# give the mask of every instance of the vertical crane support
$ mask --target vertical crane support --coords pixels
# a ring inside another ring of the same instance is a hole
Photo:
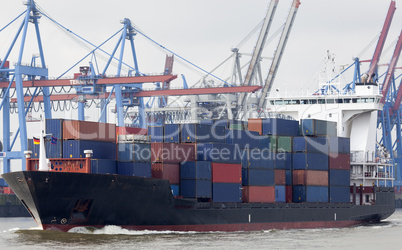
[[[402,185],[402,158],[401,123],[402,119],[401,114],[400,107],[402,96],[402,80],[397,89],[395,83],[394,73],[402,48],[402,30],[401,32],[387,71],[382,90],[382,97],[380,102],[384,104],[383,110],[379,114],[378,128],[381,124],[382,132],[382,142],[390,153],[391,158],[395,164],[396,174],[396,180],[395,184]],[[393,140],[393,130],[395,127],[395,133],[396,139]],[[392,153],[396,148],[396,156]],[[390,86],[392,81],[392,87]]]
[[[392,20],[394,14],[396,9],[396,5],[395,1],[391,1],[389,8],[383,28],[374,53],[369,69],[368,73],[368,83],[374,83],[377,81],[378,77],[378,73],[377,71],[378,67],[378,63],[380,59],[383,48]]]
[[[41,16],[33,0],[28,0],[23,4],[27,5],[27,10],[25,13],[25,17],[17,33],[0,66],[0,68],[3,68],[20,34],[21,34],[21,44],[17,63],[15,65],[15,70],[8,70],[10,73],[14,71],[14,75],[11,80],[9,87],[10,87],[13,81],[15,81],[17,100],[19,127],[14,137],[13,143],[10,145],[10,117],[9,110],[10,106],[9,99],[9,88],[4,92],[3,106],[3,129],[4,149],[2,154],[3,158],[3,164],[5,173],[10,171],[10,159],[21,159],[23,170],[25,167],[25,160],[23,151],[27,150],[27,140],[26,115],[23,84],[23,76],[27,75],[29,79],[33,79],[37,76],[45,80],[48,76],[48,71],[46,68],[40,34],[39,29],[38,20]],[[35,26],[37,40],[42,66],[41,68],[29,66],[23,66],[22,61],[29,21],[32,22]],[[51,118],[50,100],[48,87],[43,87],[42,90],[44,97],[45,118]],[[21,146],[20,151],[12,151],[16,139],[19,133]],[[28,110],[30,107],[30,103],[27,108]]]
[[[258,105],[258,107],[261,111],[266,105],[267,100],[266,99],[267,95],[270,91],[272,87],[279,65],[286,45],[287,41],[297,13],[298,9],[300,5],[300,0],[294,0],[290,11],[284,28],[277,48],[264,86],[262,90]]]
[[[165,65],[163,74],[165,75],[169,75],[172,73],[173,69],[174,55],[168,56],[170,55],[166,55]],[[165,107],[167,104],[168,100],[166,96],[161,96],[163,97],[159,97],[159,107]],[[163,83],[162,84],[162,88],[163,90],[171,88],[170,87],[170,81],[168,81]]]
[[[381,93],[382,95],[380,102],[384,104],[386,100],[392,80],[394,76],[394,72],[401,52],[402,44],[402,29],[399,38],[397,44],[386,74]],[[398,93],[395,101],[393,110],[394,110],[398,110],[400,105],[402,93],[402,86],[399,86],[398,91]],[[395,108],[396,105],[398,108],[396,109]]]
[[[250,85],[260,60],[261,56],[268,34],[279,0],[272,0],[269,6],[263,25],[252,56],[249,67],[242,85],[245,86]],[[247,93],[241,93],[237,105],[237,118],[241,112],[242,108],[246,105],[247,99]]]
[[[121,46],[120,50],[120,54],[117,72],[117,76],[121,76],[121,68],[123,61],[125,42],[126,39],[130,41],[131,48],[136,72],[135,75],[139,77],[138,62],[136,56],[135,48],[134,43],[134,37],[137,33],[131,23],[130,19],[125,18],[123,22],[124,26],[122,34],[115,47],[103,71],[102,75],[106,75],[105,74],[119,46]],[[117,122],[117,126],[124,126],[124,121],[125,113],[123,109],[122,94],[123,96],[122,86],[118,85],[115,85],[114,88],[116,100]],[[146,126],[145,115],[145,108],[143,98],[139,98],[140,100],[139,110],[139,114],[140,127],[144,128]],[[102,116],[106,115],[106,111],[102,111]],[[101,117],[103,121],[106,119]],[[127,90],[131,89],[128,86]],[[106,106],[102,109],[106,109]]]

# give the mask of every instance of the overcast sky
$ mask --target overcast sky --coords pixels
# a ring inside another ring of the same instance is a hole
[[[100,44],[122,27],[120,20],[128,18],[152,39],[205,70],[209,71],[231,55],[231,48],[237,45],[264,19],[270,0],[169,0],[113,0],[37,0],[37,5],[58,22],[96,45]],[[274,88],[294,90],[307,87],[313,90],[327,50],[335,54],[337,64],[344,65],[352,63],[352,58],[359,55],[380,32],[391,0],[302,0],[275,82]],[[50,76],[58,76],[90,51],[61,31],[46,18],[42,16],[40,24],[45,56]],[[166,52],[153,45],[142,36],[138,34],[135,39],[140,71],[159,73],[163,71]],[[22,1],[1,0],[0,29],[25,10]],[[402,26],[402,0],[397,0],[397,8],[384,50],[396,41]],[[269,37],[285,23],[292,0],[280,0]],[[190,86],[203,75],[177,59],[173,68],[174,74],[185,74]],[[15,24],[0,33],[0,58],[3,58],[18,27],[22,20],[18,20]],[[30,35],[23,61],[29,63],[33,53],[37,53],[36,42]],[[243,53],[251,53],[258,36],[258,31],[239,51]],[[272,57],[279,38],[278,36],[264,50],[264,57]],[[228,78],[232,66],[231,63],[215,74],[221,78]],[[361,59],[371,59],[376,42],[363,54]],[[382,63],[388,63],[394,49],[394,45],[382,59]],[[13,62],[17,61],[18,44],[9,60]],[[266,60],[262,69],[265,79],[270,62]],[[117,40],[115,39],[104,48],[111,52]],[[242,58],[242,63],[246,63],[251,58],[245,54]],[[132,65],[130,54],[126,53],[126,61]],[[102,70],[102,58],[98,57],[98,62]],[[79,71],[77,66],[68,76]],[[181,85],[181,77],[175,83]],[[88,64],[89,58],[80,65]],[[369,64],[362,64],[364,70]],[[32,34],[34,30],[31,24],[30,29]]]

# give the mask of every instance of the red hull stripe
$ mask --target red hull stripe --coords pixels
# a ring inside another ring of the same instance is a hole
[[[322,221],[318,222],[293,222],[271,223],[254,223],[232,224],[222,224],[200,225],[129,225],[131,226],[124,225],[120,227],[130,230],[144,230],[167,231],[195,231],[199,232],[222,231],[228,232],[239,231],[255,231],[275,229],[302,229],[325,228],[337,228],[350,227],[362,223],[361,221]],[[102,225],[46,225],[42,225],[44,230],[51,230],[64,231],[66,232],[72,228],[77,227],[89,226],[99,228],[105,227]]]

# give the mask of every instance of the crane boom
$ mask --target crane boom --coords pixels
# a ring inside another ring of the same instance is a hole
[[[300,4],[300,0],[294,0],[290,11],[284,28],[277,48],[270,69],[264,86],[262,90],[258,105],[259,110],[260,109],[266,106],[266,98],[271,89],[278,69],[285,47],[292,27]]]
[[[402,49],[402,29],[396,46],[389,66],[387,72],[383,86],[382,91],[382,97],[380,101],[380,102],[384,104],[385,103],[387,94],[389,90],[396,66]],[[399,86],[395,102],[392,109],[395,111],[400,109],[399,108],[401,103],[402,97],[402,80]]]
[[[279,0],[271,0],[263,25],[252,56],[249,67],[242,85],[246,86],[250,85],[252,80],[261,56],[268,34]],[[247,93],[241,93],[237,105],[237,116],[238,116],[247,99]]]
[[[378,65],[379,59],[380,59],[383,48],[392,20],[394,14],[396,9],[396,5],[395,1],[391,1],[387,15],[384,23],[383,28],[374,53],[370,66],[368,73],[368,83],[373,82],[375,82],[375,78],[379,77],[377,76],[376,76]]]
[[[249,85],[250,85],[251,81],[252,80],[263,50],[268,34],[275,13],[279,0],[272,0],[269,7],[258,39],[251,59],[250,64],[243,83],[244,86]]]

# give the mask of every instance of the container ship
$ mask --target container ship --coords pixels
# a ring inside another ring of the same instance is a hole
[[[59,138],[55,141],[43,136],[39,144],[30,138],[26,171],[11,172],[2,175],[35,220],[44,229],[67,231],[75,227],[103,227],[107,225],[114,225],[134,230],[223,231],[247,231],[276,229],[346,227],[367,222],[379,221],[391,216],[395,209],[393,188],[351,183],[350,140],[346,137],[337,137],[337,122],[312,119],[297,120],[278,118],[254,118],[247,121],[223,120],[204,120],[199,123],[188,124],[166,124],[162,126],[150,126],[146,129],[123,127],[103,123],[57,119],[46,120],[46,134]],[[40,155],[47,155],[47,161],[42,160]]]
[[[299,0],[293,1],[269,70],[265,84],[262,79],[260,60],[275,11],[279,1],[272,0],[269,6],[247,70],[243,75],[238,47],[232,49],[234,62],[230,83],[208,73],[202,80],[201,87],[189,88],[183,76],[183,89],[170,89],[170,82],[178,77],[172,74],[175,53],[168,49],[162,75],[148,75],[140,72],[137,65],[129,70],[128,77],[121,74],[122,56],[120,56],[117,73],[110,77],[105,74],[114,56],[110,57],[102,72],[95,68],[95,63],[81,67],[72,79],[47,80],[48,74],[41,51],[42,68],[25,66],[19,60],[10,70],[7,56],[2,58],[0,88],[13,88],[13,80],[25,88],[42,87],[43,98],[24,96],[23,88],[16,88],[17,96],[16,105],[8,105],[13,100],[7,96],[7,103],[3,118],[4,152],[0,152],[6,173],[2,175],[6,183],[3,192],[14,192],[28,212],[43,229],[67,231],[75,227],[103,227],[109,225],[135,230],[226,231],[246,231],[276,229],[346,227],[368,222],[376,222],[388,218],[395,211],[394,168],[398,163],[393,153],[391,133],[396,122],[390,124],[389,109],[390,101],[386,101],[392,77],[387,77],[383,85],[378,84],[378,63],[395,8],[395,1],[391,1],[387,16],[369,70],[361,76],[359,58],[355,59],[355,76],[353,82],[343,87],[334,81],[338,76],[329,78],[319,85],[319,91],[305,96],[288,96],[277,89],[272,91],[273,82],[300,4]],[[11,151],[13,143],[7,139],[10,133],[11,111],[32,109],[32,102],[43,102],[45,118],[51,118],[52,103],[56,102],[66,108],[71,99],[78,100],[78,120],[59,119],[45,119],[39,138],[28,139],[25,115],[18,111],[21,151]],[[129,19],[125,17],[120,41],[130,40],[133,61],[137,62],[133,38],[137,34],[149,39]],[[85,101],[102,98],[99,122],[85,121]],[[42,13],[32,0],[28,0],[25,20],[37,23]],[[114,94],[114,112],[118,126],[106,123],[109,100]],[[73,87],[52,99],[47,97],[47,87],[64,89],[63,85]],[[11,159],[23,160],[23,171],[10,172]],[[384,146],[377,142],[377,121],[382,124]],[[170,96],[178,96],[187,104],[178,106],[168,101]],[[399,38],[392,61],[397,63],[402,42]],[[334,59],[328,54],[327,73],[334,72]],[[402,94],[398,90],[398,97],[392,110],[398,110]],[[124,127],[127,116],[133,125],[142,128]],[[387,75],[391,76],[396,63],[392,63]],[[146,90],[146,83],[153,83],[153,90]],[[390,112],[397,115],[400,122],[400,112]],[[159,47],[165,47],[151,39]],[[123,41],[120,49],[123,56]],[[119,41],[114,51],[120,47]]]

